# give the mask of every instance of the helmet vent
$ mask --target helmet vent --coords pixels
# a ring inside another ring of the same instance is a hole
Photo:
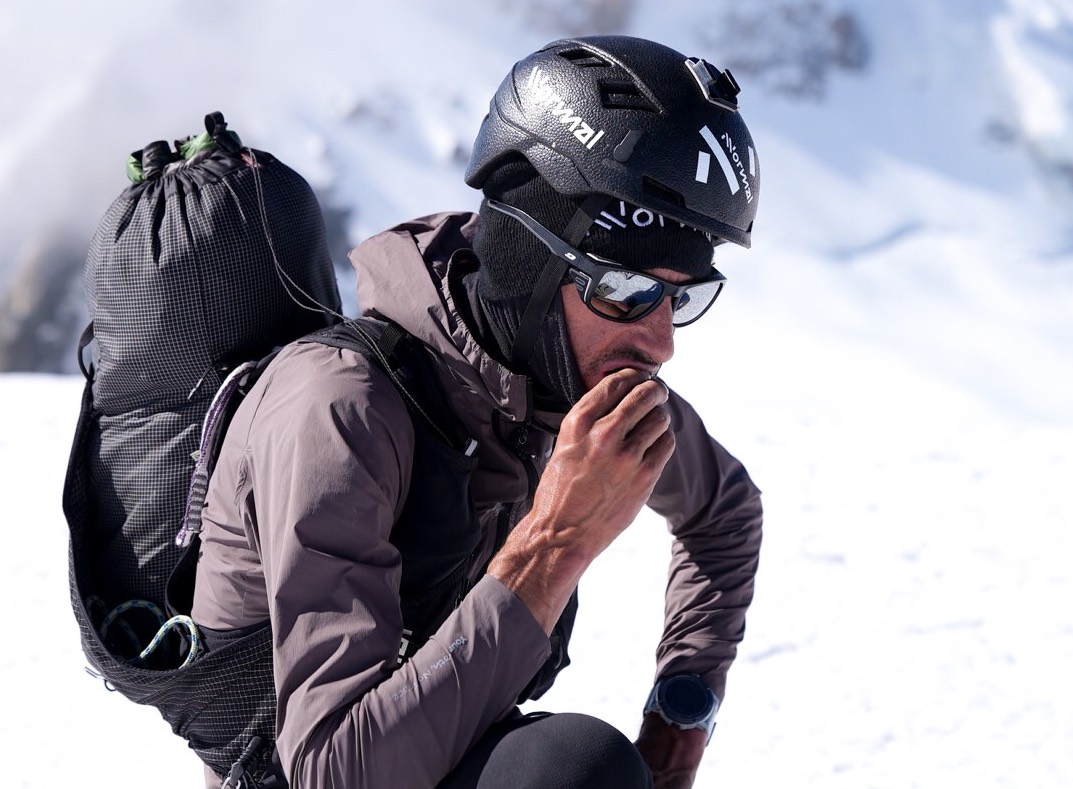
[[[648,97],[644,95],[635,83],[626,81],[601,81],[599,85],[602,104],[605,109],[627,109],[651,112],[657,112],[658,108]]]
[[[642,179],[642,188],[644,192],[654,197],[678,207],[685,207],[686,201],[681,193],[665,185],[646,175]]]
[[[608,61],[605,60],[589,49],[580,47],[562,51],[557,54],[567,60],[571,61],[574,65],[582,68],[593,67],[606,67],[610,65]]]

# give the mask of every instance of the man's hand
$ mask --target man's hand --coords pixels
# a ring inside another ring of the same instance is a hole
[[[656,713],[648,713],[644,719],[640,733],[635,745],[653,773],[654,789],[690,789],[693,785],[695,776],[706,746],[707,734],[703,729],[682,730],[667,723]]]
[[[630,525],[649,496],[675,446],[669,415],[663,407],[669,396],[665,385],[634,370],[622,370],[607,377],[580,400],[563,421],[554,453],[536,491],[531,517],[543,522],[553,544],[567,546],[591,561]]]
[[[531,512],[516,527],[487,570],[520,597],[549,634],[584,570],[628,526],[648,499],[675,447],[669,416],[664,406],[668,398],[667,386],[637,370],[622,370],[606,377],[573,407],[562,423],[556,447],[537,488]]]

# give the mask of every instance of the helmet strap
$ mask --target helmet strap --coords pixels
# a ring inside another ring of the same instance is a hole
[[[542,323],[569,268],[567,261],[555,254],[550,254],[536,283],[520,323],[518,331],[511,349],[511,364],[515,370],[527,369],[533,353]],[[578,246],[599,214],[608,204],[611,198],[601,194],[593,194],[588,196],[574,214],[561,236],[574,247]]]

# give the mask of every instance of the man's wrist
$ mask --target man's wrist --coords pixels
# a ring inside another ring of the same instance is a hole
[[[529,609],[537,621],[549,635],[588,564],[586,560],[567,546],[553,543],[548,532],[523,519],[513,531],[505,544],[489,564],[488,572],[516,595]]]
[[[707,744],[707,733],[700,729],[681,729],[668,724],[657,712],[645,714],[639,736],[635,745],[652,772],[656,789],[688,787],[692,786]]]

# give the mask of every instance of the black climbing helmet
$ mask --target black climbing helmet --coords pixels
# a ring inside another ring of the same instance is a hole
[[[520,152],[557,191],[569,195],[604,194],[666,216],[742,246],[749,247],[759,194],[759,166],[752,137],[737,108],[738,85],[729,71],[721,71],[701,59],[688,58],[673,49],[648,40],[624,36],[593,36],[556,41],[518,62],[497,90],[477,137],[465,181],[479,190],[498,163],[513,152]]]

